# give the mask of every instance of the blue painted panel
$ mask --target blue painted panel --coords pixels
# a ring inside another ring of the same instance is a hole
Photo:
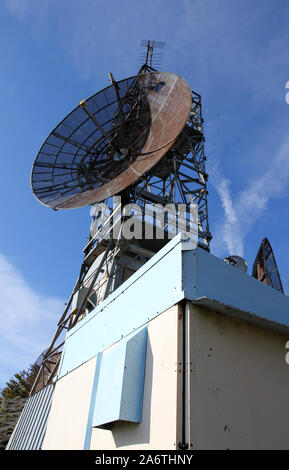
[[[201,302],[204,306],[207,298],[207,305],[221,312],[240,317],[237,311],[244,312],[244,318],[259,324],[263,322],[272,327],[280,330],[279,326],[288,330],[289,326],[289,298],[276,291],[198,247],[192,250],[182,252],[182,244],[180,234],[172,240],[149,261],[84,319],[77,324],[67,335],[59,374],[59,378],[127,336],[141,327],[161,313],[184,298],[188,299],[194,302]]]
[[[95,406],[92,423],[93,427],[101,426],[119,420],[123,420],[133,422],[141,422],[142,416],[143,391],[147,336],[147,328],[143,328],[140,332],[120,342],[102,356],[95,402]]]
[[[178,236],[172,240],[149,261],[133,275],[121,286],[67,334],[60,370],[58,377],[59,378],[106,349],[130,334],[182,299],[184,295],[182,288],[182,261],[181,240]]]
[[[93,415],[92,426],[95,427],[110,423],[119,419],[120,415],[124,371],[126,350],[126,341],[121,341],[110,350],[103,355],[100,368],[99,380],[96,395],[95,406]]]
[[[122,395],[121,400],[120,420],[127,420],[135,422],[142,422],[143,393],[145,369],[147,345],[147,328],[143,328],[139,333],[128,339],[126,348]]]
[[[93,383],[91,396],[88,416],[84,444],[84,450],[89,450],[90,448],[91,436],[92,432],[93,414],[94,414],[95,406],[96,394],[99,380],[100,366],[101,368],[102,352],[97,355],[95,370]]]
[[[207,304],[212,306],[222,312],[230,314],[281,331],[288,331],[289,323],[289,298],[276,290],[264,284],[238,269],[228,264],[204,250],[197,248],[196,250],[183,252],[183,264],[184,268],[183,277],[185,296],[188,299],[196,302],[200,301],[203,305]],[[240,313],[238,315],[237,311],[245,313],[245,315]],[[237,312],[232,312],[234,308]]]
[[[89,315],[76,324],[77,325],[67,333],[67,338],[73,334],[86,323],[90,321],[93,316],[97,314],[109,305],[132,285],[137,281],[142,280],[143,275],[146,275],[151,271],[149,270],[160,262],[164,263],[164,258],[173,250],[175,253],[175,261],[177,256],[181,261],[181,255],[182,245],[181,234],[178,234],[160,250],[149,260],[140,268],[127,280],[117,289],[112,293],[93,310],[91,311]],[[181,266],[175,266],[175,269],[177,269],[180,276],[182,275]],[[166,277],[169,277],[171,273],[168,272]]]

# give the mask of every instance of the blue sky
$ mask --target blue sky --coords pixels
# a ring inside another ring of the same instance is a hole
[[[89,208],[55,212],[38,203],[30,189],[30,171],[35,157],[43,141],[55,126],[81,99],[86,98],[109,84],[108,73],[112,71],[116,80],[135,74],[139,69],[140,42],[143,38],[166,42],[161,69],[181,74],[194,90],[202,95],[207,159],[210,227],[213,234],[212,253],[222,258],[230,253],[246,257],[251,274],[252,264],[261,240],[265,235],[271,241],[283,280],[289,282],[288,228],[289,224],[289,107],[285,99],[289,77],[289,2],[284,0],[148,0],[141,2],[130,0],[2,0],[0,7],[0,41],[2,48],[0,67],[1,103],[0,123],[2,169],[1,173],[0,290],[0,352],[1,356],[0,387],[17,371],[28,367],[49,343],[78,274],[90,223]]]

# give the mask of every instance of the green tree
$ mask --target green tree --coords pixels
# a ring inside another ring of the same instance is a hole
[[[28,397],[31,389],[34,382],[39,369],[39,366],[36,364],[32,364],[27,371],[23,370],[17,373],[6,383],[6,387],[3,388],[0,393],[0,397],[6,399],[19,397],[24,398]]]

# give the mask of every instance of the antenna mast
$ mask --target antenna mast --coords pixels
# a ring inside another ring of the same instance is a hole
[[[146,71],[153,68],[153,55],[154,57],[154,65],[156,66],[160,66],[161,53],[157,53],[153,50],[157,48],[159,49],[163,49],[165,45],[165,42],[150,40],[144,40],[142,41],[141,42],[141,46],[146,48],[146,52],[144,57],[143,54],[140,59],[145,60],[144,64],[142,68]]]

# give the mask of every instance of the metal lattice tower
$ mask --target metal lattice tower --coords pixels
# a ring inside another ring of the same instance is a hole
[[[205,164],[206,160],[204,142],[201,96],[192,90],[191,95],[191,108],[188,120],[172,146],[156,164],[143,174],[132,184],[116,195],[120,198],[120,207],[115,208],[107,199],[109,211],[104,224],[91,230],[89,240],[84,250],[84,258],[77,281],[63,313],[58,323],[55,334],[49,347],[46,351],[39,373],[31,392],[32,394],[51,382],[56,374],[60,362],[65,332],[75,326],[78,321],[86,315],[160,249],[168,241],[166,237],[162,240],[124,240],[121,234],[122,227],[127,217],[121,214],[117,221],[117,238],[105,237],[112,229],[111,223],[117,211],[123,207],[127,202],[137,204],[142,208],[147,204],[173,205],[184,204],[188,215],[192,205],[197,205],[198,212],[197,219],[197,242],[199,246],[209,251],[211,236],[209,226],[207,195],[207,176]],[[146,61],[138,74],[152,73],[156,70],[149,65],[152,61],[153,43],[148,42],[147,47]],[[77,172],[77,178],[84,178],[86,169],[81,169],[82,173]],[[50,194],[50,190],[40,188],[42,195]],[[40,168],[41,172],[47,168],[47,163],[41,163]],[[115,90],[118,86],[111,75]],[[121,153],[114,153],[123,159]],[[113,153],[114,143],[110,145]],[[71,137],[69,144],[73,144]]]

